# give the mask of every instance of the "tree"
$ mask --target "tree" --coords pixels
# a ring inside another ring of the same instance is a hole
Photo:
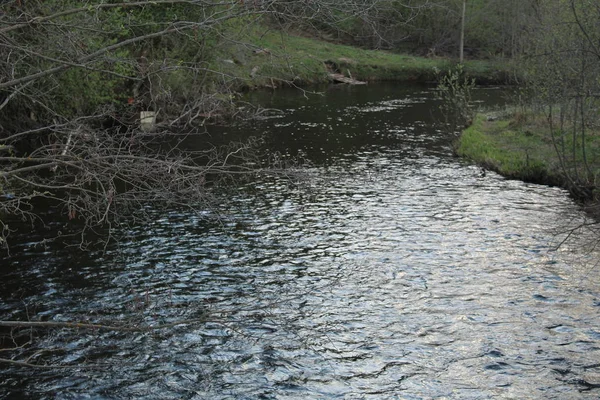
[[[461,42],[467,44],[463,54],[480,58],[491,57],[516,57],[527,51],[530,45],[532,29],[537,23],[539,2],[535,0],[509,0],[503,1],[485,0],[443,0],[434,1],[412,0],[407,3],[420,9],[407,24],[397,27],[398,31],[403,32],[404,43],[398,43],[398,47],[406,48],[410,45],[412,49],[423,54],[453,56],[460,55]]]
[[[82,228],[79,232],[120,222],[124,215],[140,215],[149,203],[166,207],[206,203],[210,198],[210,186],[220,179],[257,173],[251,143],[223,149],[212,147],[191,151],[180,146],[184,139],[177,131],[195,135],[205,119],[216,114],[235,113],[236,79],[218,71],[218,48],[236,32],[258,25],[279,27],[294,23],[308,26],[316,21],[331,26],[341,26],[343,20],[358,19],[379,30],[385,9],[403,10],[403,4],[387,0],[269,0],[253,1],[231,0],[143,0],[133,1],[105,0],[47,0],[20,2],[3,2],[0,8],[0,154],[0,241],[5,244],[10,228],[6,218],[16,216],[34,221],[39,220],[36,205],[40,201],[50,202],[65,217]],[[164,124],[151,135],[138,128],[141,110],[156,113]],[[419,7],[406,8],[413,14]]]
[[[600,23],[600,6],[597,2],[588,0],[578,0],[560,1],[546,2],[543,11],[543,18],[535,42],[537,50],[528,60],[529,74],[529,86],[535,113],[544,113],[548,122],[549,135],[560,160],[560,167],[571,191],[576,197],[589,200],[596,197],[592,189],[598,185],[598,172],[592,169],[588,158],[592,156],[588,149],[590,136],[600,131],[600,52],[600,34],[597,28]]]
[[[207,114],[229,100],[209,94],[203,84],[209,79],[210,70],[207,65],[210,55],[208,49],[228,21],[251,18],[267,11],[237,2],[171,0],[124,2],[47,0],[43,2],[5,3],[0,21],[0,91],[0,109],[3,113],[0,131],[0,181],[5,194],[0,200],[0,228],[3,244],[10,229],[6,218],[13,215],[36,222],[39,200],[48,201],[84,232],[91,228],[117,223],[125,215],[142,217],[147,204],[158,204],[168,207],[185,204],[198,205],[207,202],[210,197],[207,185],[222,176],[236,176],[256,171],[243,163],[250,157],[251,144],[243,144],[227,149],[212,147],[191,151],[177,146],[184,138],[164,128],[150,135],[133,125],[141,110],[158,110],[174,100],[172,92],[188,84],[199,93],[192,103],[191,114]],[[173,119],[181,117],[170,110]]]

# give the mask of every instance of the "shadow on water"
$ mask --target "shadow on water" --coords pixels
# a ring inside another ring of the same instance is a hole
[[[208,315],[208,322],[148,333],[50,331],[35,340],[35,349],[47,349],[32,360],[77,365],[100,363],[103,368],[36,371],[3,367],[0,391],[10,398],[154,398],[167,399],[298,398],[380,399],[395,398],[597,398],[600,393],[600,286],[595,265],[598,255],[578,246],[584,238],[575,237],[557,251],[557,231],[585,217],[561,189],[506,180],[492,173],[481,177],[479,169],[453,157],[449,140],[434,123],[436,104],[430,87],[371,85],[364,87],[337,87],[306,98],[298,90],[251,94],[251,101],[282,109],[283,114],[231,127],[212,128],[212,139],[238,140],[261,135],[268,150],[295,156],[299,153],[312,164],[306,173],[310,180],[297,184],[280,177],[263,177],[236,187],[218,207],[219,218],[177,212],[157,213],[154,222],[121,232],[125,239],[107,249],[81,253],[62,246],[35,247],[30,240],[2,262],[0,270],[0,313],[3,319],[62,320],[162,323]],[[487,104],[501,101],[499,89],[478,90],[477,96]]]

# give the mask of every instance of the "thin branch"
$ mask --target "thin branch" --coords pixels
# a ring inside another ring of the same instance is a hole
[[[181,325],[187,325],[208,322],[212,322],[206,318],[199,318],[197,319],[193,319],[178,321],[173,323],[150,326],[141,326],[137,327],[125,326],[116,326],[99,324],[95,324],[76,322],[71,322],[31,321],[0,321],[0,327],[23,328],[42,328],[46,329],[59,328],[80,329],[101,330],[128,332],[145,332],[171,328]]]
[[[588,31],[581,21],[578,14],[576,5],[574,0],[571,0],[570,3],[572,13],[579,28],[581,33],[585,36],[589,44],[594,51],[593,53],[600,61],[600,51],[595,42],[590,36]]]
[[[176,26],[164,30],[127,39],[120,42],[103,48],[80,58],[75,62],[61,65],[19,78],[0,83],[0,89],[3,89],[31,81],[63,71],[71,68],[75,65],[80,65],[93,60],[102,55],[112,51],[132,44],[150,39],[164,36],[169,34],[183,31],[202,26],[208,26],[241,16],[242,14],[231,13],[223,16],[216,19],[204,21],[201,23],[187,21],[184,23],[176,23]]]
[[[0,364],[7,364],[13,366],[24,367],[38,369],[84,369],[101,368],[105,368],[110,365],[94,364],[68,365],[57,365],[39,364],[35,364],[27,362],[8,359],[0,358]]]
[[[0,29],[0,34],[20,29],[25,27],[37,25],[54,19],[79,13],[98,11],[102,9],[128,7],[141,7],[151,5],[156,5],[189,4],[204,7],[209,5],[214,7],[231,4],[231,2],[212,3],[196,0],[192,1],[188,0],[152,0],[148,1],[143,1],[127,3],[128,2],[116,3],[105,3],[87,6],[63,11],[44,17],[35,17],[25,22],[13,25]]]
[[[22,90],[29,86],[34,82],[32,81],[26,83],[19,88],[14,89],[12,93],[6,97],[6,99],[0,105],[0,110],[2,110],[10,101],[10,100],[18,94],[22,92]]]

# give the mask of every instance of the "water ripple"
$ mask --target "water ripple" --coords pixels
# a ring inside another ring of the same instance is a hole
[[[9,259],[2,269],[0,314],[13,318],[27,316],[58,321],[81,318],[158,323],[207,315],[211,321],[201,325],[179,326],[168,332],[134,334],[87,332],[55,332],[40,338],[39,346],[58,349],[53,361],[68,363],[103,361],[110,367],[82,375],[56,371],[39,374],[10,370],[1,381],[7,392],[33,398],[143,398],[180,399],[285,398],[380,399],[598,398],[600,381],[600,286],[594,266],[598,255],[580,248],[577,236],[557,251],[557,232],[583,216],[562,190],[506,180],[490,172],[482,178],[478,169],[453,158],[447,142],[438,130],[425,128],[413,114],[433,105],[429,92],[420,91],[412,98],[386,91],[359,104],[344,105],[346,100],[328,94],[341,105],[329,108],[329,121],[338,121],[336,115],[361,115],[328,137],[346,137],[342,151],[316,161],[309,173],[314,182],[298,186],[278,178],[267,178],[241,186],[218,208],[224,219],[199,218],[175,211],[125,233],[130,238],[105,252],[77,257],[58,247],[46,252],[28,250]],[[319,118],[307,118],[319,104],[295,108],[277,120],[279,132],[297,126],[295,137],[303,147],[308,141],[302,130],[321,135],[330,131]],[[303,114],[303,122],[288,121]]]

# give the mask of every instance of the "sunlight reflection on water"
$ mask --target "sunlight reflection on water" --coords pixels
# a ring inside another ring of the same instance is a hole
[[[126,233],[129,239],[102,253],[80,258],[59,247],[43,253],[23,246],[24,252],[8,259],[9,268],[2,268],[0,313],[11,317],[22,315],[25,302],[35,317],[59,320],[87,316],[127,321],[133,315],[151,324],[209,314],[211,323],[178,327],[167,333],[125,335],[121,333],[56,333],[43,338],[39,345],[65,349],[54,361],[104,360],[110,368],[85,372],[85,380],[70,372],[48,372],[41,374],[10,370],[2,384],[9,392],[40,398],[174,398],[205,399],[258,398],[338,398],[342,399],[433,398],[479,399],[498,398],[597,398],[600,392],[589,384],[600,384],[600,287],[594,265],[597,255],[578,247],[578,237],[557,251],[558,231],[584,217],[561,189],[508,181],[490,172],[482,178],[479,169],[453,157],[449,141],[430,123],[435,103],[429,90],[371,86],[327,93],[327,108],[318,102],[297,107],[293,94],[278,107],[289,108],[282,118],[262,121],[255,129],[267,131],[267,144],[274,150],[294,152],[301,148],[315,165],[306,172],[312,179],[298,185],[281,178],[264,178],[233,190],[218,210],[221,219],[172,212]],[[137,309],[146,296],[151,302]]]

